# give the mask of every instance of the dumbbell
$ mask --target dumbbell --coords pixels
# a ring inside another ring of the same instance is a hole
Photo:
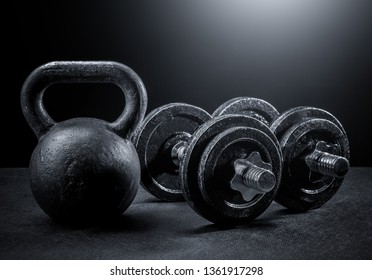
[[[141,170],[141,181],[144,188],[151,194],[164,201],[180,201],[184,200],[179,181],[179,167],[183,152],[186,148],[187,142],[196,129],[205,122],[211,119],[211,115],[202,109],[192,105],[181,103],[171,103],[155,109],[148,114],[134,133],[132,140],[139,155]]]
[[[226,102],[216,109],[212,116],[216,117],[229,114],[240,114],[252,116],[268,124],[279,141],[283,156],[283,171],[281,185],[275,200],[283,206],[296,211],[303,211],[320,207],[332,198],[340,187],[349,168],[350,149],[348,140],[345,130],[335,116],[322,109],[310,107],[299,107],[293,108],[281,114],[269,103],[261,99],[246,97],[237,97]]]
[[[279,185],[282,168],[282,160],[279,144],[275,136],[267,125],[252,117],[241,115],[229,115],[213,118],[206,112],[198,107],[181,103],[174,103],[157,108],[146,117],[134,135],[133,141],[137,149],[141,166],[141,178],[143,186],[150,192],[159,198],[169,201],[173,201],[185,199],[194,210],[203,217],[215,223],[226,225],[235,225],[247,223],[261,214],[270,204],[274,198]]]

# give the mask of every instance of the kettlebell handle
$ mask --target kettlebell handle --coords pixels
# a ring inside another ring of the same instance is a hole
[[[122,91],[125,97],[125,106],[120,116],[113,123],[108,123],[108,127],[116,133],[124,138],[129,138],[131,134],[144,117],[147,106],[147,94],[143,83],[139,76],[129,67],[119,63],[110,61],[55,61],[43,65],[37,68],[28,76],[23,85],[21,93],[21,103],[24,116],[38,139],[57,123],[48,114],[43,104],[43,95],[46,89],[51,85],[57,83],[111,83],[117,85]]]

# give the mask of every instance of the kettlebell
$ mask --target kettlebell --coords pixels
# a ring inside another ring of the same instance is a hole
[[[38,143],[31,156],[29,168],[30,172],[30,185],[34,198],[45,213],[54,219],[63,223],[82,224],[101,222],[120,215],[126,210],[135,197],[140,181],[140,166],[137,152],[129,139],[132,133],[144,117],[147,106],[147,94],[143,83],[138,75],[130,68],[120,63],[107,61],[58,61],[45,64],[37,68],[28,76],[23,85],[21,95],[21,104],[24,116],[33,131],[38,139]],[[56,123],[48,114],[43,104],[43,94],[50,85],[57,83],[111,83],[117,85],[125,95],[125,105],[123,111],[116,121],[110,123],[100,119],[92,118],[75,118]]]

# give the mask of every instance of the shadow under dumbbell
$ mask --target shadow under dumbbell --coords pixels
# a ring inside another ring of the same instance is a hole
[[[147,198],[142,202],[147,203],[154,203],[165,204],[169,204],[169,202],[168,201],[164,201],[155,197],[150,197],[148,198]],[[182,204],[183,203],[187,203],[184,201],[175,201],[171,203],[178,203]]]
[[[285,209],[276,210],[276,211],[272,213],[276,216],[285,216],[298,215],[303,214],[308,212],[310,211],[302,211],[298,210],[288,209],[285,208]]]
[[[278,203],[274,202],[271,209],[268,210],[264,215],[265,220],[275,221],[278,222],[282,220],[286,220],[287,221],[291,220],[291,217],[296,217],[296,219],[303,214],[307,215],[305,214],[309,211],[298,211],[285,208],[282,208]]]
[[[248,230],[273,229],[279,227],[279,221],[284,219],[288,220],[291,216],[296,217],[300,216],[307,213],[303,211],[298,211],[282,208],[276,203],[274,203],[273,208],[270,209],[260,217],[250,222],[249,224],[237,226],[224,226],[213,224],[206,225],[190,231],[189,233],[196,234],[201,234],[213,232],[233,230],[237,229],[244,230],[244,229]]]
[[[276,228],[277,226],[274,221],[264,218],[266,219],[257,219],[246,225],[234,226],[225,226],[213,224],[211,224],[199,227],[200,228],[193,229],[186,233],[197,234],[202,234],[214,232],[228,231],[233,230],[239,229],[240,230],[245,229],[249,230],[256,229],[264,229],[264,230]]]

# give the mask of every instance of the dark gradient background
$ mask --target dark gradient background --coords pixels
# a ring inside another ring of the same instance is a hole
[[[273,104],[281,112],[295,106],[306,105],[320,107],[331,112],[341,121],[349,135],[353,166],[372,166],[372,76],[372,0],[244,0],[130,1],[78,1],[14,1],[3,6],[3,13],[9,14],[10,19],[3,23],[3,85],[1,107],[2,149],[0,167],[26,166],[37,141],[22,115],[19,98],[22,84],[30,72],[40,65],[53,60],[113,60],[126,64],[135,70],[143,80],[148,92],[149,105],[148,111],[169,102],[185,102],[202,107],[211,112],[223,102],[236,96],[251,96],[264,99]],[[118,88],[107,85],[54,85],[46,91],[45,106],[56,121],[78,116],[93,116],[113,121],[121,112],[124,100]]]

